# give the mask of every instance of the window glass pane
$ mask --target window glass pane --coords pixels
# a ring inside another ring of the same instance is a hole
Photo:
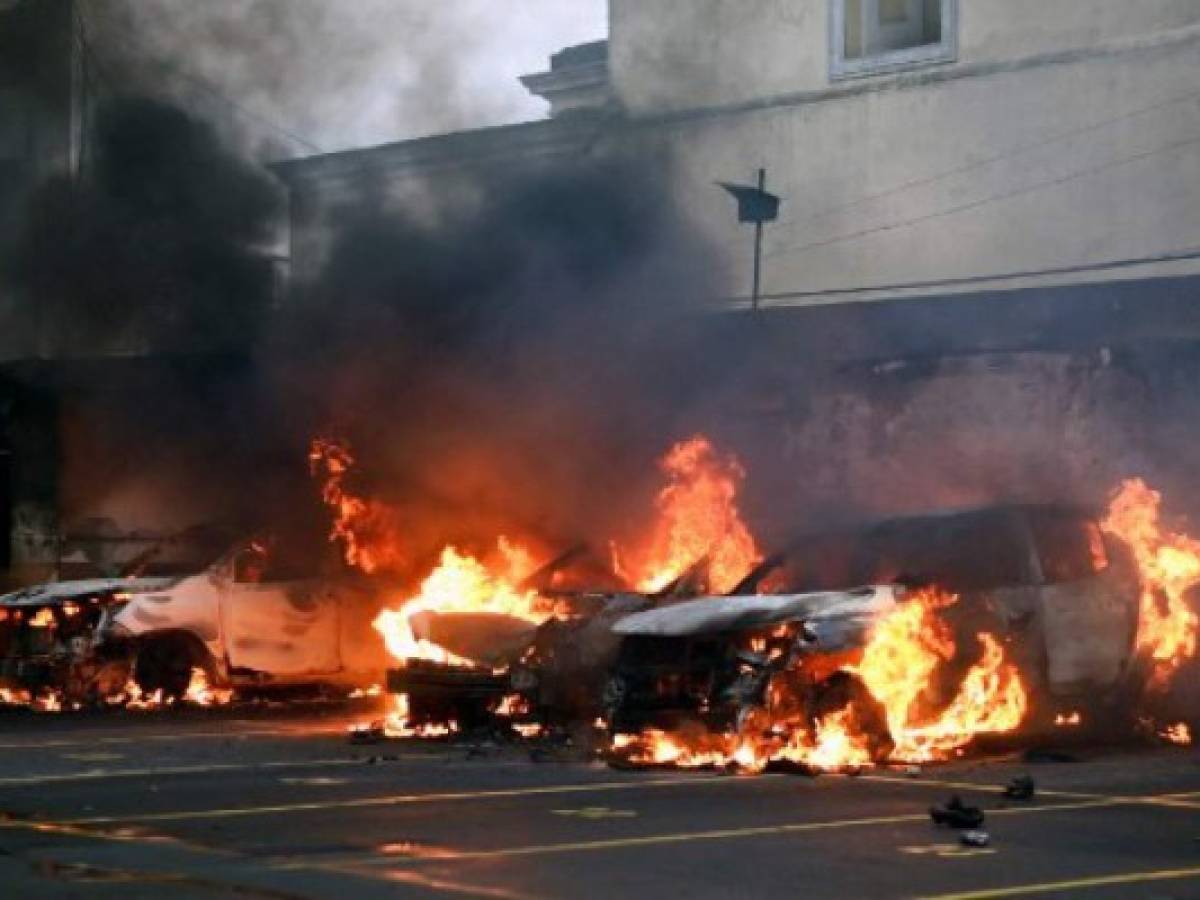
[[[864,0],[844,0],[845,28],[845,47],[844,54],[846,59],[857,59],[863,55],[863,37],[862,28],[863,6]]]
[[[885,25],[907,23],[909,19],[909,0],[879,0],[879,22]]]
[[[942,19],[942,5],[941,0],[924,0],[924,43],[929,44],[939,43],[943,40]]]
[[[847,61],[879,56],[919,47],[939,44],[943,41],[942,0],[840,0],[844,19],[844,45],[843,56]]]

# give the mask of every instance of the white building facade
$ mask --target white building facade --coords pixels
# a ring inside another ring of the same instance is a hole
[[[759,166],[768,169],[769,187],[786,199],[781,222],[767,230],[763,289],[781,305],[874,300],[939,291],[1028,287],[1195,273],[1200,225],[1200,5],[1186,0],[624,0],[612,0],[611,69],[615,92],[631,120],[650,128],[672,147],[680,198],[721,246],[731,246],[739,285],[747,283],[746,254],[722,196],[704,188],[715,179],[750,179]]]

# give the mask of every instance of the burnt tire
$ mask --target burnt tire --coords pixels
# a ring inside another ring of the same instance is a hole
[[[191,680],[193,668],[202,667],[203,662],[199,654],[189,641],[181,637],[163,637],[148,640],[139,647],[134,667],[134,679],[140,689],[148,695],[160,690],[164,699],[179,699],[185,696]]]

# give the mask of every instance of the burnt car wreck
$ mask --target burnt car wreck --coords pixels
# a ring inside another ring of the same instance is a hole
[[[760,564],[727,595],[700,597],[617,594],[573,598],[568,613],[533,628],[524,620],[474,615],[427,615],[414,624],[424,638],[448,650],[457,664],[413,660],[389,673],[388,690],[406,696],[413,719],[425,722],[455,720],[467,730],[484,724],[515,695],[526,718],[551,726],[601,719],[614,736],[698,728],[709,734],[743,735],[787,721],[809,730],[834,711],[854,707],[857,729],[870,736],[870,754],[880,757],[892,748],[887,716],[855,672],[874,626],[934,585],[955,598],[943,616],[957,646],[971,648],[983,632],[991,635],[1023,679],[1022,734],[1049,730],[1064,710],[1082,711],[1089,722],[1108,721],[1128,711],[1146,679],[1136,648],[1140,580],[1127,548],[1084,510],[1044,506],[1012,506],[888,520],[848,532],[810,537]],[[947,671],[960,678],[973,659],[969,649],[947,660]]]
[[[199,676],[205,686],[249,690],[311,686],[357,687],[373,683],[384,663],[369,626],[379,606],[375,588],[358,575],[326,575],[287,567],[262,541],[238,542],[206,565],[179,574],[53,582],[0,596],[0,686],[10,701],[73,707],[115,705],[150,696],[166,701],[183,698]]]
[[[632,615],[613,626],[624,639],[606,693],[606,714],[616,734],[635,734],[647,728],[674,730],[699,724],[709,732],[741,734],[767,723],[798,718],[809,729],[832,711],[852,707],[875,756],[889,744],[888,722],[855,673],[874,624],[931,585],[953,593],[954,605],[942,612],[956,647],[970,647],[981,633],[993,634],[1021,676],[1029,714],[1022,713],[1021,733],[1047,732],[1063,710],[1081,710],[1089,723],[1127,716],[1145,679],[1136,651],[1139,581],[1127,548],[1103,532],[1094,518],[1079,510],[1028,505],[891,520],[851,534],[811,539],[759,566],[729,597],[699,599]],[[855,584],[880,585],[829,593],[835,587]],[[966,664],[955,655],[947,668],[960,672]],[[824,592],[778,595],[779,588]]]

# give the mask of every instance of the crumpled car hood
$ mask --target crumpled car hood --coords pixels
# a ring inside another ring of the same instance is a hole
[[[135,594],[166,590],[178,583],[179,577],[159,577],[155,578],[119,578],[50,582],[32,586],[0,596],[0,606],[13,607],[53,605],[100,594],[117,592]]]
[[[835,649],[840,645],[857,640],[870,622],[894,607],[904,591],[903,587],[887,585],[844,591],[786,595],[764,595],[708,597],[671,605],[627,616],[612,625],[616,634],[681,637],[739,632],[797,621],[806,622],[817,637],[817,644],[823,649]]]

